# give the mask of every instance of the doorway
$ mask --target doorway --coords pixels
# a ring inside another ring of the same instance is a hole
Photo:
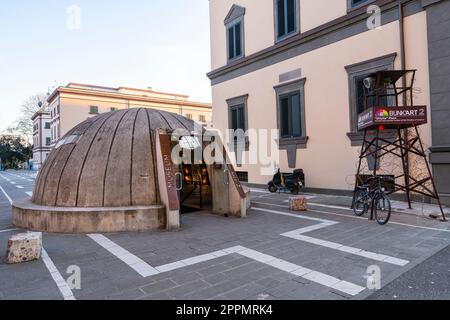
[[[208,169],[205,164],[183,164],[179,167],[180,173],[179,179],[181,179],[181,187],[179,191],[180,206],[181,214],[186,214],[188,213],[212,209],[212,193],[210,179]]]

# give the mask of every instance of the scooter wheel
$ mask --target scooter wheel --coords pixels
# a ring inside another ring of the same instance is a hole
[[[277,192],[277,188],[276,187],[272,185],[273,186],[269,186],[269,191],[272,193],[276,193]]]

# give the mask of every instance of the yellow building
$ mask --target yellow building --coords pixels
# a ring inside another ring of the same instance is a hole
[[[293,168],[304,168],[308,187],[317,190],[321,189],[345,191],[352,190],[362,136],[356,129],[357,116],[363,106],[360,95],[364,77],[376,71],[395,69],[417,69],[415,88],[415,104],[429,106],[430,122],[420,130],[426,147],[430,148],[430,160],[441,197],[450,203],[450,85],[448,74],[450,70],[450,43],[448,35],[450,22],[450,0],[410,0],[404,1],[372,0],[210,0],[210,15],[212,70],[208,75],[212,82],[213,120],[214,127],[223,131],[227,129],[279,129],[280,168],[284,172],[292,172]],[[237,169],[250,183],[265,184],[270,180],[269,174],[261,174],[261,164],[245,164]],[[249,146],[256,142],[249,137]]]
[[[189,101],[189,96],[177,94],[160,92],[150,89],[140,89],[124,87],[115,88],[75,83],[69,83],[67,86],[59,87],[49,96],[48,100],[51,117],[51,141],[53,146],[59,138],[63,136],[71,129],[88,118],[98,114],[122,109],[141,108],[150,108],[178,114],[184,116],[202,124],[206,125],[211,122],[211,104]]]

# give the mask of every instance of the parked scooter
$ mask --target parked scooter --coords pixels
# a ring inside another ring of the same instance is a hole
[[[304,187],[305,182],[305,178],[304,173],[302,169],[295,170],[293,174],[282,174],[279,168],[277,172],[274,176],[273,180],[268,183],[268,187],[269,191],[273,193],[280,192],[289,192],[296,195],[299,193],[301,188]]]

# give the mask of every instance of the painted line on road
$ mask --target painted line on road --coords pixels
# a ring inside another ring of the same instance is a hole
[[[447,232],[450,233],[449,229],[436,228],[432,227],[420,226],[403,223],[392,221],[390,221],[389,224],[404,226],[414,228],[443,232]],[[323,213],[325,214],[344,217],[349,218],[362,220],[366,220],[367,222],[367,218],[363,217],[359,217],[352,215],[342,214],[333,212],[321,211],[312,209],[311,212]],[[281,205],[263,202],[253,202],[252,200],[252,204],[258,204],[272,206],[279,207],[287,209],[287,205]],[[354,210],[344,207],[332,206],[336,209],[351,211],[353,211]],[[317,205],[312,203],[311,203],[307,205],[309,205],[313,207]],[[321,205],[322,207],[326,205]]]
[[[147,277],[161,273],[158,270],[151,266],[141,259],[120,246],[116,244],[110,240],[106,237],[100,234],[88,234],[88,236],[98,244],[115,256],[137,272],[139,274],[143,277]]]
[[[24,189],[24,187],[19,185],[15,186],[19,189]]]
[[[10,229],[0,230],[0,233],[5,233],[17,231],[20,229],[15,229],[17,228],[13,229]]]
[[[5,196],[7,198],[11,205],[13,202],[12,200],[0,184],[0,189]]]
[[[76,300],[72,291],[58,270],[49,256],[47,252],[43,247],[42,249],[42,253],[41,255],[44,263],[62,295],[63,295],[64,300]]]
[[[87,235],[101,246],[124,262],[144,277],[146,277],[179,269],[189,266],[212,260],[235,253],[277,269],[309,280],[316,283],[332,289],[337,290],[349,295],[354,296],[362,292],[365,288],[323,273],[309,269],[269,255],[241,246],[237,246],[222,250],[189,258],[164,265],[154,268],[133,254],[113,242],[104,236],[99,234]],[[140,265],[139,270],[136,270],[136,265]],[[148,272],[142,272],[146,268]]]
[[[345,293],[354,296],[362,292],[365,288],[361,286],[342,280],[332,276],[297,265],[284,260],[273,257],[254,250],[248,249],[238,252],[238,254],[278,269],[319,284]]]
[[[32,191],[28,191],[30,192],[25,192],[28,196],[32,197],[33,193]]]
[[[339,224],[339,222],[321,219],[321,223],[319,224],[295,230],[281,234],[282,236],[312,244],[347,253],[367,258],[373,260],[387,263],[399,266],[404,266],[410,263],[410,261],[386,255],[347,246],[338,243],[327,241],[316,238],[304,236],[304,234],[310,232],[329,227],[333,225]],[[311,220],[311,217],[299,216],[301,215],[288,214],[284,212],[277,211],[259,208],[252,208],[258,211],[281,215],[286,215],[293,216],[300,219]]]
[[[75,300],[73,293],[64,279],[57,269],[44,247],[42,247],[41,256],[44,263],[45,264],[62,295],[65,300]],[[0,185],[0,189],[7,198],[12,205],[12,200],[2,187]],[[19,229],[10,229],[2,231],[0,232],[14,231]]]

